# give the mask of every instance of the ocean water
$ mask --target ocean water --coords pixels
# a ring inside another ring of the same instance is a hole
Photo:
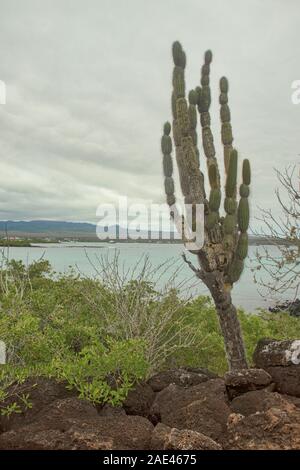
[[[163,288],[167,285],[173,285],[179,288],[184,296],[193,295],[208,294],[208,290],[194,275],[188,266],[183,262],[181,254],[184,252],[193,263],[197,265],[197,258],[185,251],[183,246],[179,244],[109,243],[68,242],[57,244],[47,244],[31,247],[14,247],[3,249],[3,253],[11,259],[22,260],[26,265],[41,258],[49,260],[53,268],[57,272],[65,273],[72,269],[84,276],[93,277],[100,276],[101,266],[100,257],[112,261],[118,253],[119,270],[124,272],[135,269],[134,277],[139,272],[146,257],[151,265],[150,269],[158,287]],[[255,263],[251,262],[255,256],[256,246],[251,246],[249,250],[249,256],[246,262],[246,266],[239,282],[233,288],[233,299],[235,304],[249,311],[253,311],[258,308],[263,308],[274,304],[274,299],[265,299],[258,292],[257,284],[254,283],[253,274],[251,268]]]

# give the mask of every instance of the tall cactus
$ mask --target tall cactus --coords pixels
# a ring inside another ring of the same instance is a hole
[[[201,85],[190,91],[186,100],[185,77],[186,56],[180,43],[176,41],[173,45],[172,50],[174,64],[173,75],[172,105],[173,123],[173,137],[181,190],[186,204],[204,204],[205,223],[204,228],[204,245],[195,252],[199,262],[200,268],[195,268],[189,260],[184,259],[209,289],[214,300],[224,340],[229,369],[247,368],[247,364],[242,335],[236,309],[232,303],[231,292],[234,283],[238,281],[242,273],[248,250],[249,205],[250,165],[248,160],[243,160],[242,181],[239,190],[240,199],[237,204],[238,152],[233,147],[233,140],[230,111],[228,102],[229,81],[223,76],[220,81],[220,97],[221,139],[223,144],[225,177],[224,194],[224,216],[220,216],[222,193],[221,178],[211,129],[210,108],[211,101],[210,80],[211,50],[205,53],[201,74]],[[175,203],[175,190],[173,176],[171,126],[169,122],[165,123],[161,144],[167,202],[171,208]],[[206,160],[210,192],[207,199],[205,188],[204,176],[200,168],[200,163],[197,132],[197,110],[199,110],[203,149]]]

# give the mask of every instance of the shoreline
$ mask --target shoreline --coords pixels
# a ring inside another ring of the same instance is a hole
[[[14,241],[10,244],[0,244],[0,249],[15,248],[37,248],[35,247],[44,248],[56,247],[81,248],[85,247],[88,248],[97,248],[106,246],[119,245],[143,244],[146,245],[180,245],[185,246],[181,240],[177,241],[169,241],[159,240],[155,241],[143,240],[107,240],[109,241],[101,240],[98,241],[94,240],[89,241],[87,240],[83,240],[47,241],[39,241],[35,242],[32,238],[29,243],[22,243],[22,240],[18,241]],[[289,245],[292,246],[292,243],[275,243],[268,240],[264,240],[258,241],[249,239],[249,246],[257,246],[255,247],[265,246],[276,247]],[[86,245],[81,245],[82,242]]]

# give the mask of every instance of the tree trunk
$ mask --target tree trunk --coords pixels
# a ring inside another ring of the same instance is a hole
[[[222,272],[215,271],[210,273],[206,273],[201,278],[211,292],[216,308],[222,333],[223,335],[225,347],[229,368],[231,370],[248,368],[242,334],[240,324],[237,316],[237,312],[235,307],[232,303],[231,293],[230,290],[226,290]]]

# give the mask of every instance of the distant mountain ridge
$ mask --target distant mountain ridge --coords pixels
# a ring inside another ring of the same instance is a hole
[[[71,238],[91,238],[97,241],[96,224],[85,222],[72,222],[60,221],[44,220],[18,221],[9,220],[5,221],[0,221],[0,233],[2,237],[8,234],[8,236],[33,237],[42,236],[40,237]],[[127,230],[119,225],[113,225],[109,227],[110,234],[115,232],[121,237],[125,238],[127,234]],[[140,235],[145,237],[147,235],[147,231],[141,230]],[[158,230],[153,233],[159,234]]]
[[[43,220],[21,221],[16,221],[8,220],[6,221],[0,221],[0,231],[17,232],[41,233],[50,232],[74,232],[95,233],[96,228],[96,224],[89,223],[83,222],[73,222],[59,221]]]
[[[96,224],[85,222],[71,222],[63,221],[41,220],[21,221],[8,220],[4,221],[0,221],[0,235],[2,238],[6,236],[6,233],[9,237],[36,238],[48,238],[59,239],[63,238],[70,239],[80,239],[90,241],[98,241],[96,230]],[[252,235],[250,234],[249,239],[250,244],[256,244],[269,243],[265,238]],[[109,227],[110,231],[115,228],[117,234],[126,240],[126,236],[127,232],[125,228],[118,225]],[[161,236],[166,233],[157,231],[152,233],[152,240],[166,238]],[[140,230],[141,237],[145,239],[147,234],[146,230]],[[182,241],[178,240],[175,242],[179,243]]]

